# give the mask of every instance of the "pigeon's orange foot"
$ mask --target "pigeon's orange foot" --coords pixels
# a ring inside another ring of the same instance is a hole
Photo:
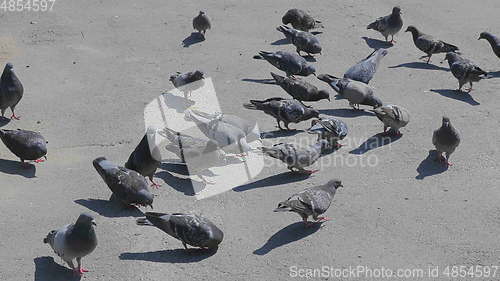
[[[36,160],[35,160],[32,162],[39,163],[45,162],[45,160],[41,158]]]
[[[151,185],[150,186],[157,189],[162,186],[161,185],[161,184],[156,183],[153,181],[151,181]]]
[[[11,119],[20,120],[20,116],[17,116],[13,113],[10,118]]]
[[[318,217],[316,221],[320,222],[324,222],[332,220],[330,219],[332,218],[324,217]]]

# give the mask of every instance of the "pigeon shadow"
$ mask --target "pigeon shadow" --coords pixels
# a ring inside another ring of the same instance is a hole
[[[284,39],[280,39],[275,41],[270,44],[272,45],[285,45],[290,44],[290,41],[286,38],[282,38]]]
[[[212,256],[218,251],[216,250],[209,250],[203,249],[191,248],[187,250],[183,249],[163,250],[151,252],[135,253],[121,253],[119,257],[120,260],[137,260],[153,262],[166,263],[190,263],[199,262]]]
[[[474,106],[479,105],[481,104],[475,100],[474,99],[469,93],[461,91],[448,89],[432,89],[429,91],[437,93],[445,97],[446,97],[460,101],[467,103]]]
[[[36,173],[36,166],[32,164],[26,165],[28,166],[23,166],[22,162],[10,160],[2,159],[0,159],[0,172],[2,173],[14,175],[18,175],[22,176],[26,178],[34,178]]]
[[[79,281],[82,277],[74,273],[73,271],[66,267],[56,263],[53,258],[54,257],[45,256],[43,257],[38,257],[34,259],[35,266],[34,281]]]
[[[442,173],[448,170],[448,166],[436,161],[437,155],[437,151],[435,150],[430,150],[428,155],[419,165],[416,170],[418,174],[415,178],[419,180],[423,180],[426,177],[431,176]]]
[[[127,217],[140,217],[144,215],[138,208],[131,206],[126,206],[120,202],[112,195],[109,200],[95,199],[79,199],[74,201],[74,202],[87,208],[97,213],[102,216],[110,218]]]
[[[304,180],[311,176],[307,174],[296,173],[289,171],[278,174],[270,176],[266,178],[250,183],[246,184],[233,188],[233,190],[237,192],[241,192],[253,189],[272,186],[292,183]]]
[[[412,62],[408,63],[405,63],[394,66],[390,66],[387,68],[400,68],[402,67],[416,69],[435,70],[447,71],[448,72],[450,71],[449,68],[441,67],[430,63],[420,62]]]
[[[191,178],[183,178],[175,176],[168,171],[163,171],[158,173],[154,176],[156,176],[162,179],[166,184],[174,189],[179,192],[181,192],[185,195],[190,196],[194,196],[195,194],[194,189]],[[190,174],[187,172],[187,168],[184,168],[187,174]],[[177,173],[180,174],[182,173]]]
[[[192,45],[205,41],[205,37],[201,33],[197,32],[192,32],[191,34],[182,41],[182,46],[188,48],[186,47],[190,47]]]
[[[319,110],[320,114],[322,114],[339,117],[349,118],[353,118],[361,116],[374,116],[374,113],[368,111],[362,110],[358,110],[345,108],[341,108],[339,109],[321,109]]]
[[[366,43],[370,48],[378,50],[378,49],[383,48],[389,48],[393,47],[393,44],[390,43],[385,41],[380,40],[367,37],[361,37]]]
[[[195,104],[195,102],[186,98],[178,96],[171,94],[166,97],[167,93],[163,93],[164,97],[164,99],[163,99],[165,103],[168,108],[174,108],[178,113],[182,113],[183,114],[186,110],[187,109]]]
[[[8,124],[11,120],[11,119],[4,117],[0,117],[0,127],[2,127]]]
[[[305,131],[301,130],[291,129],[293,130],[278,130],[266,132],[262,132],[261,135],[261,139],[269,139],[281,137],[288,137],[293,136]]]
[[[264,84],[271,84],[276,85],[276,83],[274,79],[255,79],[245,78],[241,80],[245,82],[250,82]]]
[[[280,230],[270,237],[268,241],[262,246],[254,251],[253,254],[258,255],[265,255],[274,249],[288,244],[302,239],[317,232],[321,228],[322,222],[318,222],[306,227],[303,222],[296,222],[291,224]]]
[[[369,138],[364,142],[357,148],[349,152],[351,154],[355,154],[360,155],[365,153],[371,150],[387,145],[400,139],[402,135],[387,135],[383,133],[379,133]]]
[[[313,32],[309,32],[314,35],[318,35],[324,33],[321,31],[311,31]]]
[[[499,78],[500,76],[500,71],[495,71],[497,72],[490,72],[489,71],[488,76],[490,76],[490,78]]]

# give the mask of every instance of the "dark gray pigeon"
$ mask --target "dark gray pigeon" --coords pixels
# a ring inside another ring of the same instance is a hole
[[[455,53],[450,52],[446,54],[445,60],[447,60],[449,64],[450,69],[454,77],[458,79],[459,87],[457,91],[461,92],[461,90],[464,84],[469,83],[471,87],[467,90],[468,92],[472,91],[472,82],[477,82],[484,78],[488,77],[488,73],[481,69],[481,68],[471,61],[462,57]]]
[[[449,166],[453,165],[448,161],[451,155],[459,145],[461,140],[460,134],[454,127],[451,123],[448,117],[442,117],[442,126],[434,131],[432,141],[438,153],[437,160],[441,161]],[[444,152],[445,156],[442,156]]]
[[[302,76],[314,75],[316,71],[315,67],[311,64],[306,61],[303,57],[297,54],[283,51],[271,52],[262,51],[258,53],[260,54],[253,57],[255,59],[264,59],[277,68],[285,72],[287,76],[297,75]]]
[[[82,267],[82,258],[92,253],[97,246],[97,237],[94,228],[96,224],[94,218],[87,214],[83,213],[78,218],[75,224],[69,224],[57,230],[51,230],[43,241],[44,243],[49,244],[55,253],[65,261],[74,272],[81,275],[89,271]],[[75,258],[77,262],[77,267],[75,267],[73,261]]]
[[[320,90],[315,86],[309,83],[304,80],[299,78],[289,77],[284,77],[271,72],[272,76],[278,85],[282,88],[295,99],[301,101],[308,101],[312,102],[315,101],[319,101],[323,99],[328,99],[330,102],[329,92],[325,90]]]
[[[321,21],[316,20],[306,12],[302,10],[298,9],[289,9],[282,18],[282,23],[286,25],[286,24],[290,24],[296,29],[304,31],[308,31],[312,29],[323,28]]]
[[[248,109],[254,110],[258,110],[262,111],[267,114],[272,116],[276,119],[279,129],[283,130],[280,123],[282,121],[284,124],[286,129],[290,131],[289,123],[298,123],[315,117],[319,117],[319,112],[314,108],[303,105],[300,101],[288,99],[278,98],[270,98],[262,101],[256,100],[250,100],[250,104],[244,104],[243,106]]]
[[[211,24],[210,20],[206,14],[202,11],[200,11],[198,15],[193,19],[193,28],[196,30],[205,37],[206,30],[211,29]]]
[[[169,81],[177,88],[183,92],[185,98],[190,98],[191,92],[196,90],[204,86],[204,72],[198,70],[193,71],[184,73],[178,72],[170,76]]]
[[[23,96],[23,87],[20,81],[16,75],[13,70],[13,66],[11,63],[7,63],[0,79],[0,110],[3,118],[7,108],[10,108],[12,112],[12,116],[9,118],[19,120],[19,116],[16,116],[14,111],[16,106],[19,102]]]
[[[367,26],[367,29],[372,29],[377,31],[381,33],[385,37],[385,41],[388,41],[388,36],[391,35],[391,43],[395,43],[393,36],[399,32],[403,26],[403,22],[401,16],[401,11],[400,7],[395,6],[393,9],[391,14],[383,17],[378,18],[378,19]]]
[[[47,142],[44,138],[40,133],[31,131],[23,130],[12,130],[0,129],[0,138],[10,151],[16,155],[24,164],[24,160],[33,161],[37,163],[44,162],[43,157],[46,159],[47,149]]]
[[[367,57],[361,61],[349,68],[344,75],[344,78],[347,78],[358,81],[368,84],[373,77],[377,69],[382,58],[388,54],[388,50],[381,48],[373,52]]]
[[[285,25],[280,26],[276,29],[283,33],[286,37],[296,48],[297,54],[298,52],[299,56],[301,51],[306,52],[310,57],[312,53],[313,54],[321,54],[322,48],[319,41],[317,37],[310,33],[305,31],[300,31]]]
[[[360,105],[367,105],[376,108],[383,104],[381,100],[378,97],[374,96],[373,88],[362,82],[357,81],[346,78],[338,78],[334,76],[326,74],[321,74],[317,76],[319,80],[323,81],[329,84],[341,97],[346,99],[349,101],[349,105],[355,109],[360,109]]]
[[[482,39],[486,39],[490,44],[492,48],[493,51],[498,58],[500,58],[500,38],[488,32],[482,32],[479,37],[478,40]]]
[[[408,26],[405,32],[411,32],[412,34],[413,41],[416,47],[428,55],[421,58],[428,58],[426,63],[429,63],[432,55],[434,54],[452,52],[459,51],[458,47],[440,40],[436,39],[430,35],[420,32],[416,27],[412,26]]]
[[[321,156],[323,151],[328,145],[327,140],[322,139],[316,143],[306,147],[299,147],[293,144],[283,143],[276,144],[271,147],[260,147],[263,153],[273,158],[280,160],[286,164],[289,170],[293,172],[297,172],[307,174],[312,174],[320,170],[307,170],[304,168],[314,164]]]
[[[405,127],[409,123],[410,119],[410,115],[408,111],[404,108],[400,106],[389,104],[391,105],[384,105],[380,107],[370,110],[375,113],[375,114],[378,119],[383,122],[384,126],[383,134],[389,133],[386,128],[391,128],[392,132],[399,136],[401,135],[400,128]]]
[[[130,155],[128,160],[125,164],[125,168],[133,170],[150,179],[152,186],[157,188],[161,185],[154,182],[153,177],[157,169],[160,165],[161,156],[157,148],[153,150],[154,154],[152,153],[147,134],[145,134],[138,145]]]
[[[336,192],[339,187],[343,187],[342,183],[339,179],[334,179],[323,185],[311,187],[293,195],[283,202],[280,202],[274,212],[293,212],[297,213],[302,217],[303,221],[307,225],[309,215],[316,221],[326,221],[331,220],[327,217],[320,217],[320,215],[326,212],[330,206]]]
[[[114,194],[124,205],[151,206],[152,209],[153,196],[148,189],[148,184],[145,177],[135,171],[116,165],[109,161],[104,157],[98,157],[93,162],[93,166]]]
[[[347,124],[340,120],[332,117],[327,118],[321,118],[311,121],[311,126],[308,130],[308,133],[318,135],[318,141],[322,139],[328,140],[329,148],[339,148],[343,146],[337,141],[344,139],[348,133],[348,129]]]
[[[223,233],[216,225],[206,218],[193,214],[173,213],[173,214],[146,212],[145,214],[146,218],[137,218],[137,224],[140,225],[154,226],[173,237],[181,241],[185,249],[188,249],[187,246],[188,245],[205,249],[217,249],[223,238]]]

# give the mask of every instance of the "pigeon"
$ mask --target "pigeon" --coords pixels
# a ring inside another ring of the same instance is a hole
[[[319,135],[317,141],[323,139],[327,140],[330,148],[339,148],[343,145],[337,142],[343,139],[347,136],[348,132],[348,128],[346,124],[342,121],[338,119],[331,117],[326,118],[322,118],[316,119],[311,121],[311,127],[306,132]]]
[[[295,99],[301,101],[319,101],[323,99],[328,99],[330,102],[329,92],[325,90],[320,90],[315,86],[299,78],[288,77],[284,77],[271,72],[272,76],[278,85],[282,88]]]
[[[152,153],[151,148],[153,148],[149,143],[147,134],[145,134],[138,145],[131,154],[128,160],[125,164],[125,168],[133,170],[150,179],[152,186],[157,188],[161,185],[154,182],[153,177],[157,169],[160,165],[161,156],[156,146],[153,150],[154,154]]]
[[[213,114],[202,112],[191,108],[191,111],[200,116],[209,119],[217,119],[223,122],[231,125],[236,127],[240,129],[244,132],[246,136],[247,142],[251,142],[256,140],[260,140],[260,133],[258,127],[257,122],[248,120],[235,115],[227,114],[218,112]]]
[[[304,11],[299,9],[289,9],[282,18],[282,23],[286,25],[286,24],[290,24],[296,29],[304,31],[308,31],[312,29],[319,28],[324,28],[320,21],[316,20],[311,16]]]
[[[150,212],[146,212],[144,218],[138,218],[136,222],[138,225],[147,226],[154,226],[158,228],[173,237],[181,241],[185,249],[188,249],[187,245],[204,249],[216,250],[223,239],[223,232],[213,223],[209,220],[198,215],[192,214],[175,213],[171,214]]]
[[[400,106],[390,104],[388,105],[384,105],[380,107],[370,110],[375,113],[376,117],[381,121],[382,121],[384,125],[384,129],[383,133],[386,134],[389,132],[385,132],[389,126],[393,131],[398,136],[402,135],[399,129],[406,126],[410,120],[410,115],[408,111],[404,108]]]
[[[12,112],[11,119],[19,120],[20,116],[16,116],[14,111],[16,106],[19,102],[23,96],[23,87],[20,81],[16,75],[13,70],[13,66],[11,63],[7,63],[0,79],[0,110],[3,118],[7,108],[10,108]]]
[[[488,32],[482,32],[479,37],[478,40],[482,39],[486,39],[490,44],[492,48],[493,51],[498,58],[500,58],[500,38]]]
[[[472,91],[472,82],[477,82],[484,78],[488,77],[488,73],[483,70],[473,62],[467,59],[463,58],[457,54],[449,51],[444,59],[448,61],[450,69],[454,77],[458,79],[459,83],[459,87],[456,91],[460,92],[464,84],[469,83],[470,87],[467,91],[468,92]]]
[[[321,54],[322,49],[319,40],[312,34],[308,32],[304,31],[297,30],[286,25],[283,25],[277,28],[277,30],[283,33],[286,37],[296,48],[297,54],[298,52],[299,56],[301,51],[306,52],[310,57],[312,53],[313,54]]]
[[[20,158],[23,165],[25,160],[33,161],[36,163],[44,162],[43,158],[47,159],[46,155],[47,153],[47,142],[44,138],[40,133],[31,131],[18,129],[19,130],[12,130],[0,129],[0,138],[10,151]]]
[[[198,15],[193,19],[193,28],[196,30],[205,37],[206,30],[211,29],[211,24],[210,20],[206,14],[202,11],[200,11]]]
[[[153,209],[153,196],[148,189],[148,184],[145,178],[137,172],[114,164],[104,157],[98,157],[93,162],[93,166],[111,190],[114,195],[124,204],[130,206],[130,205],[145,206],[143,207],[149,206]]]
[[[200,88],[204,86],[204,72],[198,70],[193,71],[184,73],[178,72],[170,76],[169,80],[176,88],[180,88],[184,93],[186,99],[191,95],[191,92]]]
[[[205,179],[201,172],[205,170],[216,166],[225,165],[227,161],[225,153],[219,148],[217,143],[212,140],[196,138],[173,130],[169,128],[165,128],[158,133],[168,139],[170,143],[166,147],[167,150],[174,153],[188,166],[189,172],[195,174],[206,184],[213,184]]]
[[[388,54],[388,50],[381,48],[373,52],[367,57],[361,61],[349,68],[344,75],[344,78],[348,78],[353,80],[362,82],[368,84],[375,74],[375,73],[382,58]]]
[[[374,96],[373,88],[362,82],[357,81],[346,78],[338,78],[334,76],[326,74],[318,74],[318,79],[327,83],[343,98],[347,99],[349,101],[349,105],[355,109],[360,109],[360,105],[366,105],[371,106],[374,108],[380,107],[383,103],[378,97]]]
[[[438,153],[438,160],[442,161],[448,166],[453,165],[448,161],[451,155],[459,145],[461,140],[459,132],[454,128],[449,119],[449,118],[444,116],[442,119],[442,126],[434,131],[432,141]],[[445,153],[445,156],[442,154]]]
[[[211,140],[215,141],[221,149],[228,153],[243,155],[250,151],[254,150],[247,142],[245,132],[240,128],[228,123],[223,122],[217,118],[210,119],[196,113],[196,111],[186,109],[185,114],[186,119],[193,121],[204,135],[208,137]]]
[[[341,181],[337,179],[333,179],[323,185],[311,187],[290,196],[287,200],[280,202],[274,212],[294,212],[299,214],[302,218],[304,223],[307,225],[309,215],[316,221],[321,222],[331,220],[327,217],[320,217],[320,215],[326,212],[330,206],[338,188],[343,186]]]
[[[413,41],[416,47],[428,55],[421,58],[428,58],[426,63],[429,63],[432,55],[434,54],[451,52],[455,52],[459,50],[458,47],[440,40],[435,39],[433,36],[420,32],[416,27],[412,26],[408,26],[405,32],[411,32],[412,34]]]
[[[287,76],[297,75],[304,76],[315,75],[316,70],[314,66],[306,61],[303,57],[297,54],[283,51],[271,52],[262,51],[258,53],[260,54],[253,57],[255,59],[264,59],[277,68],[285,72]]]
[[[320,170],[307,170],[303,168],[310,166],[316,162],[320,157],[324,148],[328,147],[328,141],[323,139],[307,147],[297,147],[295,144],[281,143],[276,144],[271,147],[261,147],[262,152],[267,155],[273,158],[278,159],[287,164],[289,170],[293,172],[297,172],[307,174],[312,174]]]
[[[276,119],[279,129],[283,130],[280,123],[282,121],[284,124],[286,129],[290,131],[289,123],[298,123],[315,117],[319,117],[319,113],[316,109],[304,105],[299,101],[291,99],[275,98],[270,98],[262,101],[258,100],[250,100],[250,103],[244,104],[243,106],[248,109],[254,110],[258,110],[262,111],[267,114],[272,116]]]
[[[82,275],[89,270],[87,270],[82,267],[82,258],[92,253],[97,246],[97,237],[94,228],[96,224],[94,218],[87,214],[83,213],[77,219],[76,223],[67,225],[57,230],[51,230],[43,241],[45,244],[49,244],[55,253],[64,260],[75,273]],[[74,266],[73,261],[76,258],[77,267]]]
[[[391,43],[395,42],[393,36],[399,32],[403,26],[403,22],[401,16],[401,11],[400,7],[395,6],[397,7],[393,7],[391,14],[383,17],[378,18],[378,19],[367,26],[367,29],[372,29],[377,31],[381,33],[385,37],[385,41],[388,41],[388,36],[391,35]]]

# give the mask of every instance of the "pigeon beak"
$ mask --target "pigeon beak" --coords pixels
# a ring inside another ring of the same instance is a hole
[[[480,40],[482,38],[480,37],[476,40]]]
[[[316,73],[313,72],[312,74],[316,77],[317,77]]]
[[[152,208],[150,209],[154,209],[152,204],[148,205]]]
[[[330,97],[328,97],[328,101],[331,101]]]
[[[96,220],[92,220],[91,223],[93,226],[97,226],[96,222],[94,221]]]

